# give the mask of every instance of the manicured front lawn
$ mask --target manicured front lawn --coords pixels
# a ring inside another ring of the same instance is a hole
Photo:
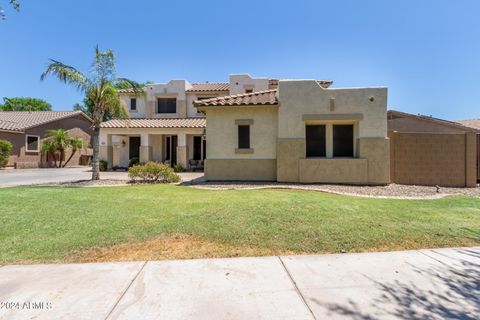
[[[251,190],[221,191],[201,190],[172,185],[149,185],[143,186],[80,188],[52,187],[25,187],[0,189],[0,263],[59,261],[76,261],[91,248],[112,246],[124,243],[134,243],[138,246],[149,241],[177,236],[220,245],[229,249],[216,255],[231,255],[231,248],[236,248],[235,254],[267,254],[271,252],[315,253],[390,250],[435,247],[480,245],[480,199],[457,197],[425,201],[373,199],[340,196],[310,191],[288,190]],[[192,256],[209,256],[206,252]]]

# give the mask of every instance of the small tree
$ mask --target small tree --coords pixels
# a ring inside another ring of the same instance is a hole
[[[3,97],[4,103],[0,105],[0,111],[51,111],[52,107],[51,104],[41,99],[25,97],[17,97],[11,98]]]
[[[59,129],[55,130],[47,130],[47,137],[42,143],[42,151],[48,159],[48,155],[51,155],[53,158],[55,167],[61,168],[66,166],[79,149],[83,148],[83,141],[77,138],[71,137],[67,131],[63,129]],[[71,149],[71,153],[67,161],[63,162],[65,159],[67,149]],[[57,156],[59,161],[57,166]]]
[[[71,152],[69,157],[66,162],[65,161],[64,167],[69,163],[72,158],[77,152],[79,150],[83,148],[84,144],[82,140],[80,139],[74,138],[70,138],[69,143],[70,149],[71,147]]]
[[[6,166],[8,162],[8,160],[13,148],[13,146],[11,142],[6,140],[0,140],[0,168],[2,168]]]

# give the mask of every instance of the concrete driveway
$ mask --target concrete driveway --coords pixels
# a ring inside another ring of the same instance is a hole
[[[91,167],[71,167],[58,169],[56,168],[28,169],[8,169],[0,170],[0,187],[8,187],[24,185],[41,184],[49,183],[66,182],[80,180],[87,180],[91,178]],[[129,178],[127,172],[119,171],[117,172],[100,172],[101,179],[112,179],[125,180]],[[200,172],[185,172],[180,174],[182,181],[187,182],[194,179],[200,179],[204,174]]]
[[[328,319],[478,319],[480,312],[480,247],[468,248],[407,251],[397,252],[304,256],[161,261],[91,264],[6,266],[0,267],[0,319],[7,319]]]

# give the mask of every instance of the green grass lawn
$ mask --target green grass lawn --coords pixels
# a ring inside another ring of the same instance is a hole
[[[289,190],[240,190],[218,191],[193,189],[188,187],[171,185],[145,185],[141,186],[80,188],[54,187],[23,187],[0,189],[0,263],[60,261],[71,261],[71,257],[81,253],[93,247],[105,247],[130,242],[138,243],[152,239],[177,235],[186,235],[231,246],[252,246],[260,248],[270,248],[301,253],[349,252],[406,249],[434,247],[480,245],[480,199],[461,197],[452,197],[436,200],[400,200],[360,198],[335,195],[311,191]]]

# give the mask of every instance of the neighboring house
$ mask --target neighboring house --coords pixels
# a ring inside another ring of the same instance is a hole
[[[41,145],[42,141],[46,136],[48,130],[63,129],[68,130],[71,136],[83,139],[88,147],[93,132],[91,128],[92,122],[90,118],[80,111],[31,111],[17,112],[14,111],[10,112],[0,112],[0,139],[10,141],[13,145],[13,152],[9,159],[8,166],[14,166],[17,168],[32,168],[48,166],[49,164],[41,153]],[[80,150],[72,159],[68,165],[86,164],[89,153],[88,148],[84,150]]]
[[[100,134],[100,157],[108,162],[108,167],[127,167],[131,158],[139,158],[140,162],[153,161],[168,163],[172,165],[179,164],[186,168],[203,167],[203,161],[207,155],[206,150],[205,131],[206,123],[204,115],[195,108],[193,101],[235,94],[265,90],[276,87],[278,81],[274,79],[260,78],[253,78],[248,75],[231,75],[229,81],[224,83],[190,83],[185,80],[172,80],[165,84],[150,84],[144,88],[144,94],[140,96],[134,96],[130,90],[120,90],[121,99],[127,107],[131,119],[125,120],[112,120],[102,123]]]
[[[275,81],[275,87],[267,88],[268,81],[264,80],[262,91],[255,87],[250,91],[233,91],[230,96],[194,101],[196,108],[205,114],[207,123],[206,133],[207,159],[205,163],[205,177],[209,180],[265,180],[287,182],[314,183],[336,183],[381,185],[390,183],[389,142],[387,135],[387,88],[329,88],[332,81],[304,80],[285,80]]]
[[[479,178],[480,166],[478,155],[480,141],[478,137],[479,130],[459,123],[422,115],[415,115],[393,110],[388,110],[388,126],[390,141],[391,180],[396,183],[403,184],[434,185],[458,187],[475,187]]]
[[[480,130],[480,119],[467,119],[465,120],[460,120],[454,121],[457,123],[461,124],[461,125],[469,127]]]

